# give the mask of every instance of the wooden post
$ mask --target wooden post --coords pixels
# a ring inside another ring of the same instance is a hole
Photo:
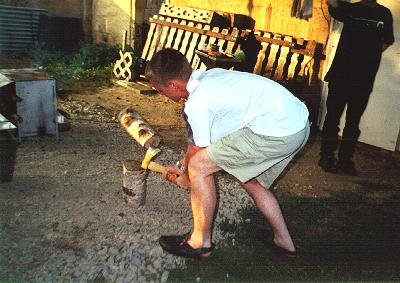
[[[123,197],[125,202],[130,205],[134,207],[140,207],[144,205],[146,200],[147,183],[146,179],[147,175],[147,171],[141,167],[139,161],[129,160],[123,160],[123,193],[124,191]]]

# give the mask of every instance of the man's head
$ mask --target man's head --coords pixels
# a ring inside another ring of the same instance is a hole
[[[184,55],[178,51],[170,48],[168,48],[160,51],[153,55],[152,59],[148,63],[145,70],[145,77],[161,94],[166,96],[175,101],[179,101],[181,98],[185,98],[188,94],[186,88],[186,86],[192,72],[192,68]]]

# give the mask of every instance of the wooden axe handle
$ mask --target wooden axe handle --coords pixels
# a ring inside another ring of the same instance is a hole
[[[164,173],[164,172],[166,169],[166,167],[158,163],[151,161],[150,161],[148,165],[147,169],[153,171],[153,172]]]
[[[153,171],[153,172],[157,172],[163,174],[166,169],[166,167],[158,163],[151,161],[150,161],[148,166],[147,169]],[[177,176],[176,174],[168,174],[167,177],[168,181],[175,183]]]

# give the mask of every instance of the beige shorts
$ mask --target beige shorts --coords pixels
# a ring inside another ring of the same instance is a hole
[[[255,178],[266,188],[269,188],[277,177],[279,176],[295,155],[306,144],[310,131],[310,127],[308,124],[304,129],[293,135],[282,137],[273,137],[260,135],[253,132],[248,128],[241,129],[227,136],[222,138],[215,143],[208,146],[207,152],[211,160],[225,171],[234,176],[243,183]]]

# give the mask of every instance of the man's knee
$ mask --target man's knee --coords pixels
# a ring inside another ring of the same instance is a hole
[[[245,183],[242,183],[242,186],[251,197],[254,197],[260,189],[264,189],[261,185],[258,180],[254,178],[254,179],[251,180]]]
[[[208,157],[207,151],[208,150],[204,149],[192,156],[190,160],[188,165],[189,175],[191,178],[196,177],[202,176],[204,177],[210,175],[215,172],[219,170],[217,165]]]

